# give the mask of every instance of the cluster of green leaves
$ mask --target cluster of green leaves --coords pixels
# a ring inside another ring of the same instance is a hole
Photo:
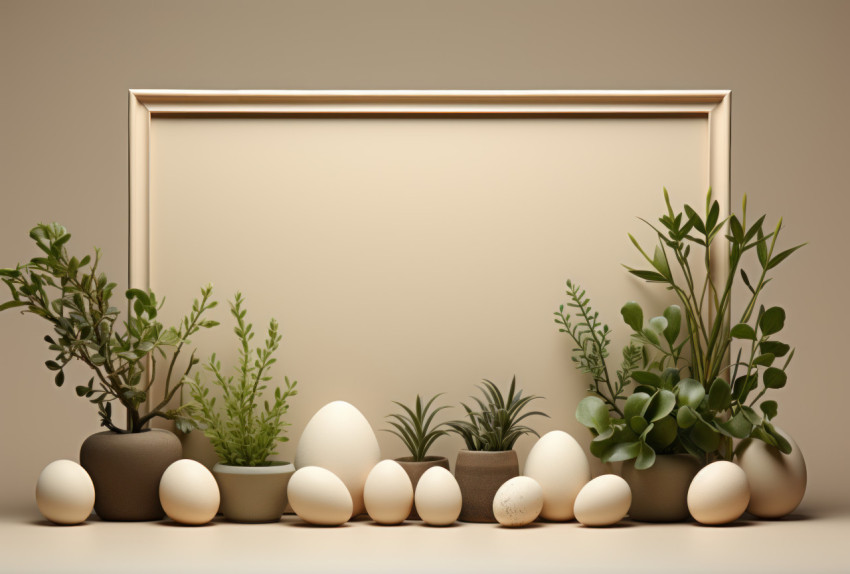
[[[556,311],[556,323],[576,342],[572,357],[580,371],[591,374],[593,395],[581,400],[575,416],[594,433],[590,451],[604,461],[635,460],[637,469],[652,466],[656,453],[688,452],[704,459],[722,456],[731,457],[733,439],[758,438],[788,454],[792,448],[771,423],[778,413],[778,403],[770,399],[759,404],[760,413],[754,408],[769,389],[784,387],[793,350],[773,336],[784,328],[785,312],[779,307],[754,309],[773,269],[803,245],[775,253],[776,241],[782,227],[782,219],[770,233],[763,232],[764,216],[748,227],[745,196],[740,220],[736,214],[719,221],[720,206],[708,193],[704,218],[687,204],[683,212],[675,213],[664,189],[667,213],[660,218],[661,229],[647,222],[659,239],[651,258],[634,237],[629,236],[652,269],[628,269],[630,273],[650,283],[661,283],[678,296],[681,305],[670,305],[663,314],[644,323],[644,312],[637,302],[626,303],[620,311],[624,321],[632,330],[631,342],[623,357],[641,357],[626,370],[627,380],[609,384],[606,361],[609,330],[600,325],[583,290],[568,280],[569,306],[577,308],[578,322],[574,326],[569,315]],[[727,240],[729,277],[719,290],[711,273],[713,245],[718,238]],[[746,308],[738,323],[730,325],[731,291],[738,274],[750,293]],[[755,248],[760,269],[754,282],[743,268],[743,254]],[[691,266],[692,247],[695,254],[701,248],[705,277],[699,285]],[[744,343],[734,362],[727,361],[733,339]],[[627,397],[623,389],[633,381],[636,385]],[[782,366],[773,365],[777,359],[786,357]],[[729,234],[720,234],[728,223]],[[674,273],[670,260],[676,262]]]
[[[522,412],[530,402],[541,397],[533,395],[522,397],[522,391],[516,391],[516,378],[514,375],[506,398],[495,384],[485,379],[480,387],[484,398],[472,397],[480,409],[474,410],[465,404],[461,403],[467,415],[467,419],[451,421],[447,423],[453,432],[461,436],[469,450],[480,451],[510,451],[519,437],[528,434],[540,435],[534,430],[519,423],[528,417],[536,415],[549,416],[540,411]]]
[[[196,299],[191,313],[184,317],[179,327],[165,327],[156,319],[162,305],[151,291],[130,288],[125,294],[130,307],[128,320],[119,324],[120,309],[111,304],[112,293],[117,286],[98,270],[100,250],[80,258],[68,254],[66,246],[71,236],[63,226],[53,223],[39,225],[30,231],[30,236],[43,254],[13,269],[0,269],[0,277],[10,290],[12,300],[0,305],[0,311],[17,307],[43,318],[53,326],[54,335],[44,337],[50,349],[58,354],[46,363],[47,368],[55,372],[55,384],[61,387],[65,380],[65,367],[74,360],[82,362],[94,372],[87,385],[77,385],[76,394],[97,405],[102,425],[113,431],[122,432],[113,422],[112,403],[116,400],[127,409],[127,432],[140,432],[153,417],[178,419],[183,415],[182,408],[168,410],[168,405],[183,383],[171,384],[172,374],[183,347],[199,329],[213,327],[219,323],[204,319],[205,313],[217,305],[211,300],[212,286],[201,289],[201,300]],[[143,414],[139,411],[148,399],[151,386],[156,378],[157,362],[160,358],[168,363],[164,394],[160,402]],[[187,376],[197,362],[193,353],[183,374]],[[124,333],[115,329],[122,324]]]
[[[275,449],[278,442],[286,442],[285,429],[289,424],[281,419],[288,410],[288,399],[297,394],[297,381],[291,381],[285,376],[285,389],[275,387],[273,403],[265,400],[261,409],[259,403],[270,379],[269,370],[276,361],[272,356],[278,349],[282,338],[277,321],[272,318],[269,323],[268,334],[263,346],[252,350],[250,344],[254,336],[253,325],[246,321],[247,310],[243,309],[244,298],[237,292],[229,310],[237,322],[234,332],[239,340],[239,362],[235,368],[236,376],[225,376],[214,353],[204,367],[212,376],[212,383],[222,391],[223,410],[216,408],[217,398],[210,393],[210,387],[203,383],[199,373],[192,379],[188,379],[194,404],[190,405],[191,413],[200,424],[222,462],[233,466],[266,466],[272,464],[268,459],[276,453]]]
[[[414,461],[423,461],[429,449],[438,438],[447,434],[447,431],[441,429],[447,423],[440,423],[432,427],[434,417],[440,411],[449,407],[444,405],[431,410],[432,403],[444,393],[439,393],[426,402],[423,406],[420,396],[416,395],[415,406],[411,408],[398,401],[392,401],[402,408],[404,412],[400,414],[396,413],[391,414],[387,417],[393,419],[388,422],[395,429],[384,429],[399,437],[408,449]]]

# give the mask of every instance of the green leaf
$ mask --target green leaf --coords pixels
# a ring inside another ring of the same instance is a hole
[[[642,334],[650,341],[656,345],[660,345],[660,340],[656,331],[651,328],[643,328]]]
[[[724,431],[729,436],[740,439],[747,438],[751,433],[753,426],[747,419],[743,412],[739,411],[728,420],[729,421],[721,422],[715,421],[715,425]]]
[[[670,271],[666,256],[663,250],[660,245],[656,245],[654,255],[652,262],[652,265],[658,270],[660,274],[666,278],[670,277]]]
[[[720,434],[713,428],[702,420],[698,420],[692,428],[690,432],[690,437],[699,448],[708,453],[716,451],[720,443]]]
[[[653,396],[647,406],[644,416],[649,422],[655,422],[667,416],[672,412],[676,405],[676,397],[671,391],[665,390],[659,390]]]
[[[778,403],[773,400],[764,401],[760,404],[760,408],[764,415],[768,419],[772,419],[776,417],[778,413]]]
[[[785,318],[786,318],[785,311],[780,307],[771,307],[762,314],[759,320],[759,327],[763,335],[768,336],[781,331],[784,326]]]
[[[660,376],[655,373],[648,371],[632,371],[632,377],[637,383],[656,388],[660,387],[662,383]]]
[[[62,367],[56,361],[50,360],[45,362],[46,367],[50,370],[55,371],[59,371]]]
[[[660,450],[665,448],[672,444],[676,438],[678,430],[677,420],[670,415],[654,423],[654,426],[647,436],[647,441],[656,449]]]
[[[753,409],[750,407],[742,406],[740,410],[749,422],[756,426],[761,425],[763,421],[762,417]]]
[[[27,306],[28,303],[21,301],[17,301],[14,300],[1,304],[0,305],[0,312],[13,308]]]
[[[718,376],[712,383],[709,389],[708,408],[714,411],[722,411],[730,407],[731,401],[732,389],[728,382]]]
[[[677,305],[671,305],[665,309],[663,314],[667,322],[667,326],[664,330],[664,336],[670,345],[673,345],[679,336],[681,325],[681,308]]]
[[[684,429],[690,428],[695,424],[698,419],[697,415],[689,406],[685,406],[678,409],[677,414],[677,422],[679,426]]]
[[[654,464],[656,456],[655,451],[648,445],[644,443],[641,443],[640,450],[637,456],[637,459],[635,463],[635,468],[638,470],[644,470],[649,468]]]
[[[652,318],[649,322],[649,328],[658,333],[662,333],[667,328],[668,324],[667,319],[662,316]]]
[[[763,374],[763,381],[766,388],[777,389],[784,387],[787,381],[787,375],[783,370],[773,367],[768,367]]]
[[[628,421],[633,417],[643,415],[646,405],[650,399],[650,395],[642,392],[635,392],[627,398],[623,411],[624,413],[624,419]]]
[[[777,444],[777,448],[784,454],[790,454],[792,451],[792,447],[790,443],[779,433],[771,423],[765,421],[764,426],[765,430],[774,438]]]
[[[740,222],[736,216],[732,215],[729,220],[730,226],[730,230],[734,239],[735,243],[743,243],[744,241],[745,234]]]
[[[758,242],[757,245],[757,252],[758,258],[763,270],[765,268],[768,262],[768,252],[765,237],[761,229],[759,229],[757,233]]]
[[[631,301],[625,304],[621,309],[621,314],[626,324],[631,327],[634,331],[639,333],[643,327],[643,314],[641,306],[637,302]]]
[[[790,350],[790,346],[786,344],[776,341],[764,341],[759,344],[759,348],[762,353],[769,353],[778,358],[784,357]]]
[[[732,328],[730,333],[732,337],[737,339],[752,340],[756,340],[756,334],[754,329],[746,323],[741,323],[736,325]]]
[[[77,396],[80,397],[87,395],[90,389],[88,387],[84,386],[76,386],[75,391]]]
[[[589,428],[596,430],[600,434],[606,430],[610,424],[610,417],[608,409],[604,402],[598,397],[591,396],[583,398],[578,405],[576,411],[576,418],[580,423]]]
[[[641,416],[634,416],[628,419],[629,428],[637,434],[639,435],[644,432],[651,423],[649,423]]]
[[[784,251],[773,257],[771,259],[767,266],[768,270],[772,269],[778,265],[793,253],[797,250],[806,245],[807,244],[802,244]]]
[[[644,270],[628,269],[629,273],[630,273],[648,282],[659,282],[664,283],[668,281],[664,276],[657,272],[648,270]]]
[[[642,443],[638,440],[633,442],[623,443],[618,443],[614,444],[606,450],[601,459],[602,463],[611,462],[618,462],[632,459],[637,457],[640,453]]]
[[[771,366],[775,359],[774,355],[770,353],[765,353],[758,356],[753,359],[753,365],[762,366],[768,367]]]
[[[61,387],[64,383],[65,378],[64,373],[65,372],[61,370],[56,373],[56,375],[54,381],[57,387]]]
[[[705,391],[701,383],[693,379],[688,378],[680,381],[677,386],[678,392],[678,404],[681,406],[688,406],[695,410],[699,407],[705,396]]]

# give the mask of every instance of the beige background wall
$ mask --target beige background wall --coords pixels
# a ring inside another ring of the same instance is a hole
[[[850,464],[849,449],[841,424],[842,408],[846,268],[842,265],[844,220],[850,203],[843,187],[850,121],[844,102],[850,83],[844,69],[850,46],[844,27],[850,16],[850,4],[839,2],[723,2],[719,3],[633,2],[265,2],[0,2],[0,265],[9,266],[33,253],[25,234],[35,221],[61,220],[74,232],[77,245],[103,247],[109,274],[122,279],[127,271],[127,92],[128,88],[477,89],[648,89],[727,88],[733,90],[732,204],[748,192],[752,209],[786,217],[788,242],[810,241],[810,246],[780,270],[767,299],[790,310],[786,338],[798,348],[788,388],[781,392],[781,425],[795,436],[809,462],[810,488],[803,507],[811,512],[837,503],[850,505],[845,478]],[[49,357],[40,342],[45,329],[35,319],[7,313],[0,318],[0,508],[32,507],[32,488],[41,466],[56,458],[74,458],[84,437],[98,429],[94,411],[69,388],[55,389],[41,362]]]

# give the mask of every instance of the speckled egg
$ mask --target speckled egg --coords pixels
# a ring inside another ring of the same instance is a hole
[[[512,527],[519,527],[524,526],[532,522],[539,516],[544,504],[543,490],[540,484],[532,478],[525,476],[519,476],[508,480],[499,488],[494,497],[493,504],[493,512],[497,521],[503,526]]]
[[[293,511],[303,520],[312,524],[328,526],[338,526],[348,521],[352,515],[353,503],[349,492],[342,480],[329,470],[314,466],[307,466],[297,470],[290,479],[287,492],[289,503]]]
[[[45,518],[57,524],[70,525],[82,523],[87,519],[93,510],[95,498],[95,491],[93,483],[89,475],[83,467],[73,461],[62,459],[48,464],[42,471],[39,476],[36,487],[36,499],[39,510]]]
[[[190,525],[199,525],[209,523],[215,516],[220,506],[220,492],[216,481],[212,473],[202,464],[196,461],[188,459],[181,459],[171,464],[164,472],[160,480],[159,491],[160,502],[166,514],[173,520],[180,523]]]
[[[364,488],[364,500],[366,511],[375,522],[387,525],[398,524],[404,521],[410,513],[413,505],[414,492],[411,481],[407,473],[400,464],[392,460],[382,460],[372,469],[367,477]]]
[[[737,464],[727,461],[718,461],[710,464],[701,469],[695,476],[690,485],[687,496],[688,509],[693,518],[702,524],[711,525],[727,524],[736,520],[745,512],[750,499],[750,492],[746,474]]]
[[[786,456],[777,449],[757,439],[744,439],[737,450],[738,454],[736,460],[746,474],[749,483],[751,496],[747,511],[760,518],[779,518],[793,512],[803,499],[807,484],[807,472],[805,460],[799,447],[789,435],[778,428],[780,434],[792,445],[792,452]]]
[[[455,478],[447,469],[440,467],[432,467],[421,476],[415,491],[415,504],[417,512],[425,523],[432,526],[446,526],[454,523],[460,515],[462,504],[462,497],[460,488]]]
[[[327,469],[341,479],[348,489],[353,503],[353,517],[365,511],[363,492],[367,476],[380,459],[380,450],[376,436],[365,417],[352,405],[343,401],[335,401],[324,406],[313,416],[304,429],[298,443],[294,464],[297,469],[309,466],[317,466]]]
[[[622,477],[611,474],[607,474],[597,477],[589,482],[581,489],[576,498],[574,507],[575,517],[582,525],[593,527],[610,526],[622,520],[628,512],[631,505],[632,495],[629,485]]]
[[[557,521],[565,521],[574,518],[573,504],[580,490],[591,479],[590,466],[584,451],[576,440],[566,432],[557,430],[546,434],[537,441],[530,451],[525,464],[524,475],[535,479],[543,489],[543,506],[540,516],[546,520]]]

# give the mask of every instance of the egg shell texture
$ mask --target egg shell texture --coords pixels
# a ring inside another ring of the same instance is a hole
[[[414,491],[410,478],[402,466],[393,460],[382,460],[372,469],[367,477],[364,488],[364,502],[367,513],[376,522],[380,524],[398,524],[404,521],[410,513],[413,505]]]
[[[287,492],[290,505],[295,513],[303,520],[316,525],[336,526],[347,522],[352,515],[353,504],[350,494],[343,481],[330,471],[320,467],[308,466],[297,470],[290,479]]]
[[[36,499],[39,510],[45,518],[57,524],[69,525],[82,523],[87,519],[93,510],[95,499],[95,491],[93,483],[89,475],[82,466],[72,461],[64,459],[52,462],[45,467],[40,474],[36,486]]]
[[[539,516],[543,506],[543,489],[537,481],[527,476],[520,476],[508,480],[496,492],[493,502],[493,512],[496,519],[502,526],[513,527],[524,526],[532,522]]]
[[[537,441],[530,451],[526,461],[524,475],[535,479],[543,489],[543,506],[540,516],[546,520],[557,521],[565,521],[574,518],[574,502],[580,490],[591,478],[590,465],[582,448],[574,438],[564,431],[556,430],[546,434]]]
[[[426,524],[434,526],[444,526],[452,524],[457,520],[460,514],[462,505],[462,497],[460,488],[455,478],[447,469],[440,467],[431,467],[420,478],[415,491],[415,503],[418,514]]]
[[[191,525],[206,524],[214,518],[219,508],[220,502],[220,493],[218,485],[212,473],[202,464],[196,461],[188,459],[182,459],[173,463],[165,470],[160,481],[159,494],[161,504],[166,514],[173,520],[180,523]]]
[[[777,449],[757,439],[746,439],[738,448],[737,462],[746,473],[750,488],[751,496],[747,511],[760,518],[779,518],[793,512],[802,500],[806,490],[807,480],[806,464],[799,446],[784,432],[779,430],[780,434],[792,445],[792,452],[786,456]]]
[[[727,461],[716,461],[706,466],[699,471],[691,482],[687,495],[688,509],[694,519],[703,524],[712,525],[726,524],[737,520],[746,509],[750,498],[749,486],[745,472],[737,464]]]
[[[348,488],[353,504],[353,517],[365,511],[363,492],[367,476],[380,459],[380,451],[377,439],[366,418],[352,405],[343,401],[334,401],[321,408],[310,420],[305,427],[298,444],[294,462],[296,469],[312,466],[322,467],[334,473]]]
[[[606,474],[593,479],[583,487],[576,498],[574,508],[576,520],[585,526],[607,526],[615,524],[624,518],[628,512],[632,499],[632,494],[629,485],[622,477],[611,474]]]

